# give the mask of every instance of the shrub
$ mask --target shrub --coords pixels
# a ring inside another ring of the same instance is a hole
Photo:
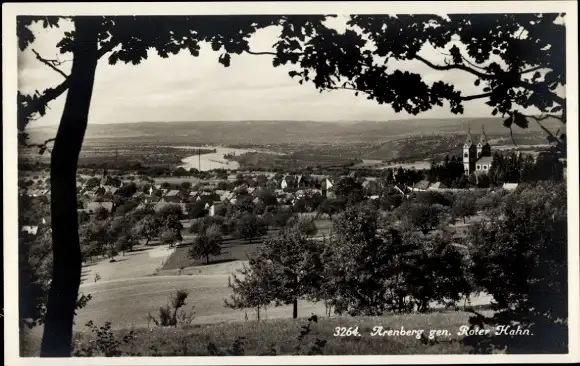
[[[147,315],[148,327],[152,321],[157,326],[165,327],[170,326],[176,327],[179,325],[188,325],[192,323],[194,316],[193,308],[189,312],[182,309],[186,304],[186,300],[189,294],[189,290],[179,289],[171,293],[168,300],[169,303],[165,306],[158,309],[158,318],[156,318],[150,313]]]
[[[110,322],[106,322],[103,327],[98,327],[90,320],[86,325],[90,330],[92,334],[92,338],[89,342],[81,344],[76,344],[78,348],[73,351],[73,356],[78,357],[117,357],[122,356],[121,346],[130,343],[135,339],[133,331],[129,332],[120,339],[118,339],[112,331]],[[139,354],[133,353],[126,355],[135,356],[139,356]]]

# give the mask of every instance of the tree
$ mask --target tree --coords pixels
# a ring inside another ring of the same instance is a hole
[[[566,125],[566,99],[559,91],[566,83],[566,37],[565,14],[527,14],[452,14],[444,16],[427,14],[398,15],[352,15],[342,33],[325,27],[316,28],[316,35],[304,42],[281,43],[277,51],[272,53],[275,65],[296,65],[289,73],[301,83],[312,81],[318,90],[347,89],[382,104],[390,104],[396,112],[405,111],[415,115],[447,102],[452,113],[459,114],[464,112],[463,102],[480,99],[493,109],[491,114],[505,116],[504,126],[511,129],[514,125],[527,129],[530,120],[534,121],[546,132],[549,141],[556,144],[561,151],[565,151],[565,133],[551,131],[542,124],[543,119],[552,118]],[[390,60],[421,64],[437,71],[460,72],[482,90],[472,95],[465,95],[452,84],[443,81],[427,82],[421,74],[398,69],[388,64]],[[425,58],[421,52],[426,45],[447,57],[443,63]],[[525,115],[529,107],[537,108],[542,115]],[[293,29],[284,29],[282,35],[297,37]]]
[[[264,204],[264,205],[269,206],[278,204],[277,203],[277,201],[276,197],[273,192],[269,189],[265,188],[261,188],[258,193],[258,196]],[[260,177],[259,175],[258,178]]]
[[[265,187],[268,181],[268,178],[263,174],[261,174],[257,176],[256,181],[258,186],[261,187]]]
[[[115,250],[118,252],[122,252],[123,256],[126,251],[132,251],[134,246],[136,245],[136,241],[134,237],[131,235],[124,235],[119,237],[115,243]]]
[[[148,214],[136,224],[136,233],[141,237],[146,239],[145,245],[148,245],[149,242],[159,236],[162,228],[163,224],[158,216],[154,214]]]
[[[225,49],[218,59],[225,67],[230,65],[231,55],[249,51],[247,38],[258,29],[280,22],[281,17],[265,16],[258,18],[249,16],[236,18],[233,24],[231,17],[133,17],[98,17],[85,16],[67,18],[74,24],[74,32],[67,32],[57,46],[61,53],[71,52],[74,58],[69,76],[58,68],[59,62],[46,59],[37,54],[39,60],[63,76],[66,80],[55,87],[30,95],[18,93],[18,116],[19,142],[26,144],[27,135],[24,131],[29,122],[42,116],[46,113],[48,103],[67,91],[64,111],[54,143],[51,158],[51,188],[54,261],[54,275],[49,300],[47,318],[40,355],[47,356],[70,356],[74,308],[80,282],[81,260],[76,213],[76,187],[75,178],[78,159],[86,128],[95,74],[98,60],[108,54],[109,64],[120,62],[138,64],[147,57],[148,49],[154,48],[162,57],[168,57],[186,49],[195,57],[199,54],[199,42],[210,42],[214,50]],[[20,50],[25,50],[36,40],[29,27],[34,23],[41,21],[44,27],[58,27],[64,17],[18,17],[17,22],[17,36]],[[324,16],[307,18],[301,22],[323,21]],[[160,29],[152,39],[149,33],[151,29]],[[46,149],[47,142],[38,147],[43,153]]]
[[[349,202],[354,203],[361,202],[364,198],[364,194],[362,186],[355,178],[349,177],[344,177],[338,181],[334,188],[335,194],[338,199],[343,199]]]
[[[195,238],[192,246],[189,252],[191,257],[197,259],[206,257],[206,264],[209,264],[209,255],[218,256],[221,252],[221,247],[222,235],[220,227],[214,224],[207,228],[199,235]]]
[[[189,218],[194,219],[203,217],[208,213],[206,208],[205,207],[206,202],[202,201],[204,200],[200,200],[192,203],[189,203],[186,205],[187,215]]]
[[[317,211],[320,214],[324,214],[328,215],[330,219],[342,209],[342,202],[336,199],[326,199],[318,206]]]
[[[464,225],[466,222],[466,217],[474,215],[476,212],[476,197],[467,193],[463,194],[458,194],[453,203],[452,209],[452,213],[455,217],[459,217],[463,218]]]
[[[478,188],[489,188],[491,183],[490,179],[488,174],[484,173],[483,173],[478,176],[477,183]],[[519,177],[518,180],[516,181],[519,181]]]
[[[557,353],[566,352],[568,348],[566,319],[568,318],[567,233],[567,196],[565,183],[542,182],[535,184],[526,184],[507,196],[501,206],[499,214],[472,226],[469,231],[467,241],[471,250],[472,263],[471,270],[475,283],[494,298],[494,314],[490,319],[480,314],[473,321],[477,320],[493,326],[518,323],[523,328],[531,330],[531,335],[522,340],[517,337],[493,337],[491,345],[501,348],[508,346],[508,352],[524,352],[533,347],[535,352]],[[485,347],[479,338],[478,344]]]
[[[81,257],[85,260],[87,259],[86,254],[90,258],[97,256],[104,255],[106,251],[106,245],[108,234],[108,222],[103,220],[97,220],[94,218],[79,226],[79,236],[83,257]]]
[[[19,317],[21,325],[25,325],[30,327],[42,321],[44,314],[46,303],[46,296],[50,279],[50,274],[45,263],[52,262],[50,252],[50,239],[45,232],[37,233],[38,238],[25,232],[19,236]]]
[[[540,181],[544,180],[549,181],[562,182],[564,179],[563,171],[564,167],[563,163],[560,160],[560,155],[553,152],[543,152],[538,155],[533,172],[534,180]]]
[[[161,218],[161,219],[166,221],[170,219],[181,220],[183,217],[183,210],[181,205],[177,204],[170,204],[162,206],[157,213]]]
[[[288,223],[294,215],[294,214],[291,209],[282,207],[270,206],[275,208],[272,215],[272,222],[273,226],[276,226],[280,228],[286,227]]]
[[[254,212],[255,205],[254,204],[251,197],[247,196],[241,199],[238,199],[234,205],[235,210],[240,213],[249,213]]]
[[[236,230],[239,236],[252,243],[252,240],[256,238],[266,234],[267,230],[267,227],[261,218],[252,213],[245,213],[240,216],[238,223],[236,225]]]
[[[467,269],[467,263],[462,252],[454,244],[452,238],[444,233],[437,233],[436,235],[427,237],[412,232],[403,234],[403,251],[395,255],[395,266],[398,280],[395,288],[399,295],[405,295],[404,298],[396,298],[402,304],[406,298],[410,300],[406,306],[398,306],[398,310],[405,310],[413,306],[420,312],[425,312],[429,310],[431,302],[449,305],[454,305],[461,297],[468,298],[472,291],[466,275]]]
[[[104,220],[108,218],[109,216],[109,211],[103,207],[99,207],[95,210],[94,214],[96,219],[99,220]]]
[[[119,188],[116,193],[118,195],[127,198],[129,198],[134,195],[137,191],[137,188],[136,183],[132,182]]]
[[[418,228],[425,234],[437,227],[441,221],[442,208],[438,205],[429,205],[421,203],[410,203],[410,204],[401,206],[399,209],[405,217],[411,223]]]
[[[313,218],[301,216],[302,217],[297,217],[293,225],[296,230],[302,235],[309,237],[316,234],[318,232],[318,228],[317,228]]]
[[[167,229],[166,229],[161,233],[160,238],[160,242],[163,244],[167,244],[171,247],[173,247],[178,240],[180,240],[179,236],[178,235],[175,230]]]
[[[266,292],[261,304],[272,302],[277,306],[284,304],[293,304],[293,319],[298,317],[298,300],[310,293],[313,285],[317,281],[321,269],[318,258],[318,246],[294,228],[282,229],[276,236],[267,239],[250,261],[250,274],[260,275],[264,277],[249,276],[248,283],[257,282],[258,286],[256,290]],[[246,286],[237,281],[238,296]],[[249,294],[255,294],[255,290]],[[236,293],[236,286],[233,291]]]
[[[377,212],[369,206],[350,206],[336,218],[333,225],[333,234],[329,240],[330,250],[327,255],[333,259],[323,262],[328,266],[323,273],[323,277],[327,282],[321,287],[325,290],[322,296],[325,300],[330,300],[338,313],[346,312],[352,315],[380,315],[389,308],[391,296],[387,284],[391,276],[393,255],[402,242],[402,238],[397,231],[389,228],[379,236]]]
[[[237,270],[235,274],[228,278],[228,285],[232,290],[232,294],[229,299],[224,299],[224,306],[235,309],[255,308],[257,313],[257,320],[260,321],[260,310],[271,303],[276,290],[275,274],[273,264],[264,258],[256,257],[251,257],[248,264],[244,263],[241,269]]]
[[[439,192],[433,191],[427,191],[425,192],[417,192],[415,202],[431,206],[436,204],[446,206],[452,206],[453,201],[451,196]]]

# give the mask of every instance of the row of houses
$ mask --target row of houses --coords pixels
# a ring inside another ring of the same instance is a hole
[[[410,187],[408,187],[410,191],[414,192],[421,191],[441,191],[458,192],[463,191],[466,189],[458,188],[450,188],[443,183],[439,182],[432,183],[426,180],[422,180]],[[505,183],[502,185],[502,189],[509,190],[514,190],[518,187],[518,183]]]

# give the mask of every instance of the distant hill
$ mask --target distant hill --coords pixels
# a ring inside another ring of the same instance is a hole
[[[489,136],[509,136],[509,130],[503,126],[501,118],[449,118],[445,119],[423,119],[379,121],[331,122],[301,121],[207,121],[185,122],[150,122],[103,124],[89,124],[85,140],[92,143],[110,140],[129,139],[133,142],[164,144],[252,144],[256,145],[300,143],[378,142],[418,135],[449,134],[465,133],[469,124],[474,134],[479,134],[482,125]],[[56,135],[56,126],[29,128],[31,142],[43,141]],[[529,129],[513,128],[514,135],[542,133],[538,125],[531,122]],[[555,131],[560,126],[557,120],[545,120],[544,124]]]

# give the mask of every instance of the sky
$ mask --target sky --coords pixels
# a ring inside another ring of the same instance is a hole
[[[168,121],[302,120],[319,121],[358,121],[362,120],[381,121],[411,118],[439,118],[458,117],[450,113],[447,106],[435,108],[418,116],[410,115],[404,112],[396,113],[389,105],[382,105],[346,90],[319,93],[311,83],[301,85],[287,75],[289,68],[272,66],[272,56],[233,55],[230,67],[226,68],[217,62],[220,52],[213,52],[209,46],[203,43],[199,57],[194,58],[186,51],[166,59],[160,58],[154,51],[150,51],[148,59],[138,65],[120,63],[110,66],[105,56],[100,60],[97,68],[89,119],[89,123],[108,123]],[[33,27],[37,40],[25,52],[19,52],[18,65],[19,90],[28,93],[57,85],[63,80],[60,75],[37,60],[30,49],[34,49],[45,58],[71,59],[72,55],[61,55],[55,46],[68,27],[64,26],[58,29],[43,29],[40,25]],[[398,65],[402,69],[422,74],[427,83],[441,80],[450,82],[467,95],[481,93],[481,89],[473,85],[475,78],[461,71],[436,71],[417,61],[408,61]],[[271,51],[278,31],[274,28],[268,28],[257,32],[249,43],[252,51]],[[64,94],[50,104],[50,109],[46,115],[29,126],[57,125],[66,99]],[[491,109],[484,104],[484,100],[465,102],[464,117],[491,117]],[[433,62],[442,64],[445,57],[426,45],[420,54]],[[345,17],[335,20],[334,26],[341,30]],[[61,68],[66,72],[70,71],[71,62],[66,62]]]

